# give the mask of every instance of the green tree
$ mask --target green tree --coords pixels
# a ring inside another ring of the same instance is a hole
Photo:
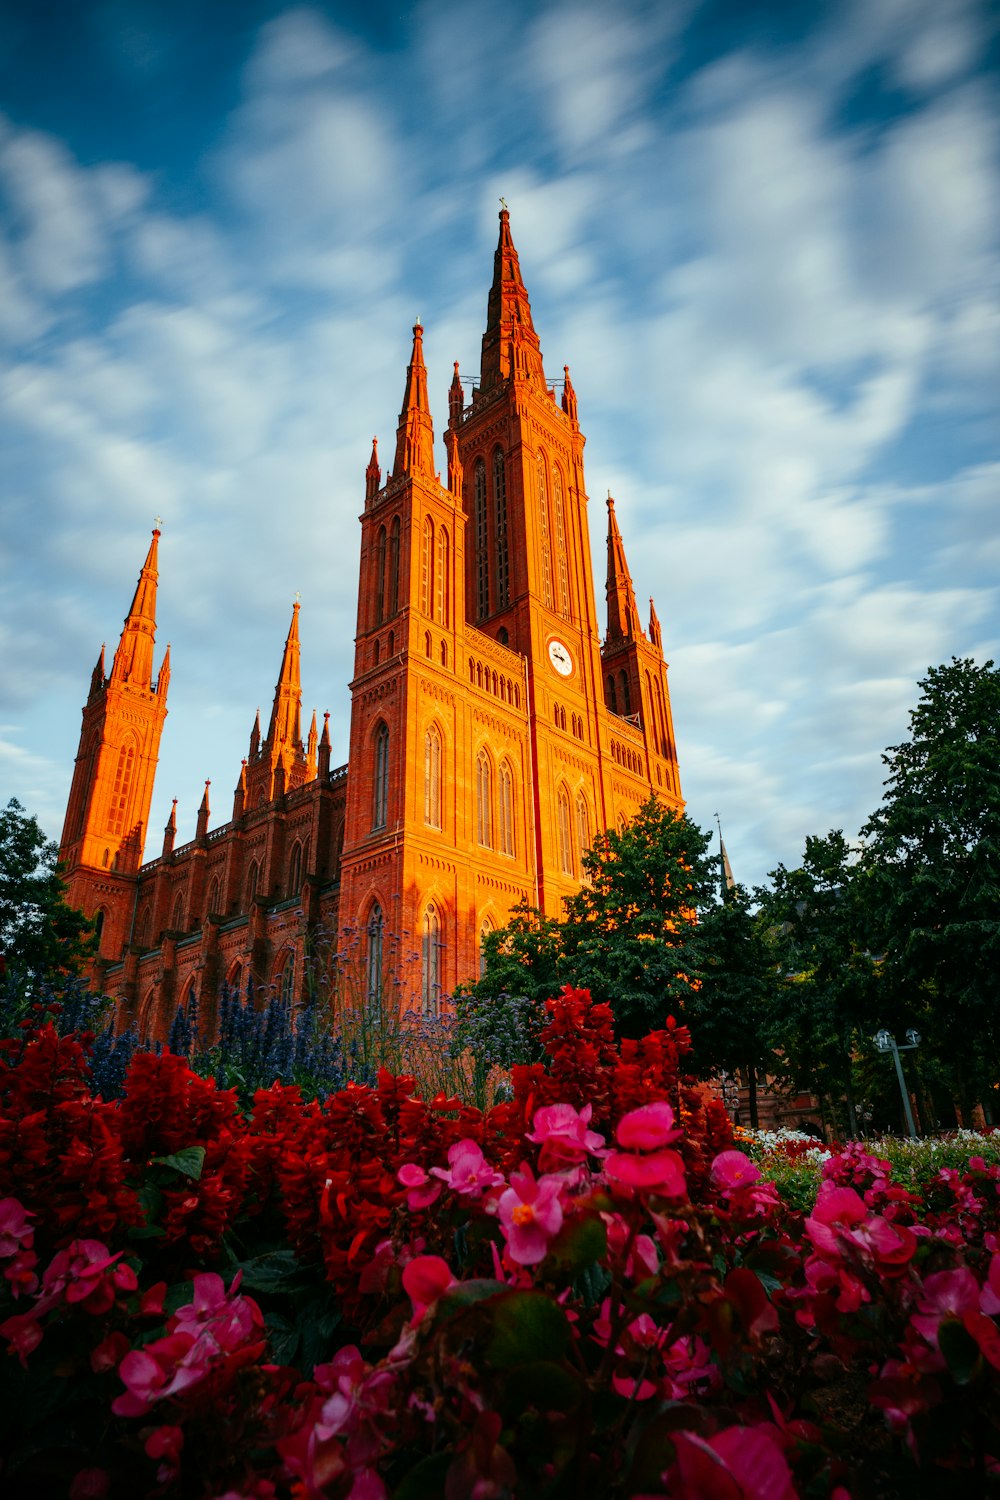
[[[779,979],[776,955],[762,918],[753,910],[749,893],[739,884],[727,893],[724,900],[706,910],[697,930],[697,984],[685,1001],[685,1018],[692,1031],[695,1070],[704,1078],[720,1072],[742,1073],[746,1080],[751,1127],[758,1126],[758,1085],[775,1070],[772,1035],[778,1010]]]
[[[35,983],[77,974],[96,947],[94,924],[66,903],[64,884],[57,865],[57,846],[46,838],[36,819],[27,815],[20,803],[13,798],[0,813],[0,949],[9,975],[15,980]]]
[[[996,1099],[1000,1037],[997,996],[1000,967],[1000,672],[990,660],[980,667],[971,659],[955,659],[928,672],[917,707],[910,714],[909,737],[882,755],[888,770],[882,804],[865,825],[863,863],[870,885],[869,912],[873,943],[883,956],[884,986],[924,1039],[920,1052],[921,1067],[934,1066],[959,1100],[966,1120],[971,1105]]]

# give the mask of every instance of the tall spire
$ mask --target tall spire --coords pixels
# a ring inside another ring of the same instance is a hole
[[[114,682],[126,682],[133,686],[149,690],[152,685],[153,657],[156,623],[156,597],[158,574],[158,540],[161,534],[158,528],[153,529],[151,543],[139,577],[132,603],[125,621],[120,641],[114,657],[110,680]]]
[[[92,674],[89,697],[92,698],[103,689],[105,682],[105,645],[103,642]]]
[[[307,781],[315,777],[317,769],[317,749],[318,739],[316,710],[314,708],[309,732],[307,746]]]
[[[197,815],[196,838],[202,839],[207,835],[210,812],[209,792],[210,780],[206,780],[204,793]]]
[[[381,472],[378,455],[377,437],[373,437],[371,456],[365,472],[366,482],[366,503],[370,503],[374,499],[378,492],[381,480]]]
[[[289,746],[294,749],[301,749],[301,723],[300,649],[298,623],[300,605],[297,600],[293,606],[292,618],[285,644],[279,677],[276,688],[266,742],[273,752],[278,746]]]
[[[164,829],[164,835],[162,851],[163,856],[169,855],[174,850],[177,828],[177,799],[173,798],[171,811]]]
[[[512,375],[545,383],[539,340],[533,325],[529,299],[521,274],[518,257],[510,232],[509,213],[505,205],[501,208],[499,239],[494,261],[494,274],[488,302],[487,324],[482,343],[480,390],[483,395],[489,394]]]
[[[651,595],[649,601],[650,607],[650,611],[648,632],[651,643],[662,652],[662,634],[660,624],[652,596]]]
[[[397,430],[397,440],[393,472],[393,479],[406,475],[434,478],[433,429],[427,390],[427,374],[424,362],[422,343],[423,329],[418,320],[413,329],[413,349],[407,372],[403,404]]]
[[[638,633],[638,619],[633,587],[615,512],[614,500],[608,493],[607,578],[606,588],[607,604],[607,641],[635,638]]]

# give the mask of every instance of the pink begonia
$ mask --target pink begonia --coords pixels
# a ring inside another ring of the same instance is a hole
[[[1000,1255],[994,1254],[992,1258],[986,1282],[981,1290],[980,1305],[981,1312],[990,1316],[1000,1313]]]
[[[118,1264],[123,1252],[112,1255],[101,1241],[77,1239],[54,1257],[42,1276],[42,1297],[36,1308],[36,1313],[47,1310],[63,1297],[68,1304],[80,1303],[85,1310],[95,1315],[100,1315],[112,1308],[117,1291],[130,1292],[137,1289],[137,1279],[130,1267]]]
[[[479,1198],[488,1188],[501,1185],[504,1181],[503,1175],[495,1170],[485,1159],[480,1147],[473,1140],[466,1138],[450,1147],[448,1151],[449,1169],[433,1167],[430,1173],[446,1183],[454,1192],[466,1197]]]
[[[687,1193],[683,1161],[677,1151],[661,1150],[642,1155],[625,1152],[611,1152],[605,1163],[605,1174],[611,1185],[626,1193],[645,1192],[671,1198],[682,1197]]]
[[[711,1166],[711,1179],[713,1186],[725,1193],[734,1192],[760,1181],[762,1176],[759,1166],[739,1150],[727,1150],[716,1156]]]
[[[435,1302],[449,1287],[456,1283],[448,1265],[441,1257],[433,1255],[415,1256],[404,1268],[402,1274],[403,1287],[412,1302],[415,1322],[420,1319],[428,1306]]]
[[[418,1164],[406,1163],[397,1170],[397,1177],[401,1184],[407,1188],[407,1206],[411,1212],[417,1212],[433,1204],[441,1194],[442,1188],[440,1182],[431,1182],[426,1172]]]
[[[34,1313],[27,1313],[12,1316],[0,1324],[0,1335],[8,1341],[9,1351],[16,1353],[22,1366],[26,1366],[28,1355],[42,1342],[43,1330]]]
[[[729,1427],[706,1441],[692,1432],[680,1431],[672,1435],[675,1446],[680,1485],[671,1484],[670,1494],[680,1500],[798,1500],[798,1494],[776,1429],[769,1424],[756,1427]]]
[[[545,1258],[550,1241],[562,1226],[563,1212],[560,1195],[565,1186],[563,1179],[556,1175],[543,1176],[536,1181],[528,1164],[522,1164],[522,1169],[511,1174],[510,1185],[499,1198],[498,1211],[510,1258],[515,1263],[524,1266],[537,1264]]]
[[[25,1249],[12,1258],[4,1269],[4,1277],[10,1284],[12,1294],[16,1301],[22,1293],[32,1294],[38,1289],[39,1279],[36,1273],[38,1258],[33,1250]]]
[[[966,1313],[979,1311],[980,1299],[980,1287],[973,1273],[966,1266],[931,1274],[924,1280],[916,1310],[911,1316],[910,1323],[933,1348],[938,1349],[938,1332],[941,1322],[946,1319],[962,1319]]]
[[[623,1116],[616,1129],[616,1138],[620,1146],[628,1150],[656,1150],[681,1138],[684,1131],[674,1128],[674,1114],[670,1105],[664,1101],[656,1101],[636,1109]]]
[[[539,1166],[543,1173],[582,1163],[587,1156],[598,1154],[604,1146],[604,1136],[587,1128],[592,1115],[592,1106],[588,1104],[579,1111],[566,1102],[540,1108],[534,1115],[533,1132],[526,1135],[525,1139],[541,1145]]]
[[[15,1255],[22,1249],[26,1250],[32,1247],[34,1239],[34,1228],[27,1222],[34,1215],[23,1207],[19,1201],[11,1196],[0,1200],[0,1258],[7,1258]]]
[[[858,1193],[850,1188],[836,1186],[829,1178],[821,1184],[812,1216],[805,1223],[806,1232],[816,1249],[826,1257],[839,1261],[847,1253],[884,1272],[892,1270],[902,1271],[915,1253],[917,1241],[912,1231],[905,1226],[892,1224],[886,1219],[870,1212]]]

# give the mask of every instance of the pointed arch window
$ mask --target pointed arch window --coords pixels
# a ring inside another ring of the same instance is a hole
[[[247,874],[246,887],[246,899],[248,907],[257,895],[260,876],[260,864],[256,861],[252,861]]]
[[[210,915],[219,913],[221,886],[218,875],[212,879],[210,884],[206,906],[206,913]]]
[[[365,977],[366,997],[369,1003],[377,1003],[381,1001],[383,974],[384,923],[382,909],[376,901],[371,908],[366,929]]]
[[[631,712],[631,700],[629,678],[627,673],[623,670],[619,675],[620,698],[622,706],[621,711],[623,715],[629,715]]]
[[[379,528],[376,543],[375,571],[376,613],[376,625],[381,624],[385,620],[387,541],[387,535],[385,525]]]
[[[555,517],[556,551],[560,612],[566,618],[570,618],[569,573],[567,551],[565,514],[562,476],[557,464],[553,468],[553,505]]]
[[[514,815],[513,780],[510,764],[505,760],[499,767],[499,796],[498,809],[499,815],[498,844],[500,853],[513,857],[516,853]]]
[[[400,518],[397,514],[392,520],[389,537],[388,580],[389,595],[388,600],[388,615],[393,616],[398,612],[399,606],[400,558],[400,541],[401,527]]]
[[[543,597],[545,605],[551,608],[553,604],[551,546],[547,481],[547,468],[544,457],[540,452],[537,461],[537,499],[541,542],[542,584]]]
[[[450,609],[450,538],[447,528],[443,525],[438,529],[436,562],[435,615],[439,625],[448,626]]]
[[[387,821],[389,766],[389,730],[385,723],[381,722],[376,732],[374,744],[373,818],[372,829],[380,829],[385,827]]]
[[[475,463],[473,489],[475,556],[476,603],[477,618],[483,620],[489,613],[489,546],[486,468],[484,460],[480,459]]]
[[[577,844],[581,861],[590,846],[590,822],[588,802],[584,794],[581,790],[576,796],[576,824]]]
[[[503,610],[509,602],[509,560],[507,503],[504,454],[501,449],[496,448],[493,459],[494,512],[496,549],[496,607]]]
[[[491,918],[487,916],[482,923],[479,936],[479,969],[481,978],[485,976],[486,968],[486,938],[495,931],[495,925]]]
[[[477,842],[484,847],[493,847],[493,774],[492,765],[488,752],[482,748],[477,756],[476,777]]]
[[[422,935],[422,985],[421,990],[422,1008],[425,1015],[437,1014],[440,1005],[441,985],[441,952],[443,944],[440,916],[436,907],[432,902],[427,908],[424,916]]]
[[[427,731],[425,739],[424,793],[425,797],[425,822],[429,827],[442,828],[442,789],[441,784],[442,744],[440,732],[436,725],[431,725]]]
[[[616,690],[614,676],[610,673],[607,678],[607,686],[608,706],[612,712],[618,713],[618,708]]]
[[[291,853],[289,863],[288,890],[288,897],[298,895],[302,885],[303,849],[300,841],[295,841]]]
[[[421,610],[430,617],[433,607],[434,581],[433,575],[434,563],[434,522],[429,516],[424,519],[422,531],[421,566]]]
[[[175,899],[173,907],[171,922],[172,929],[176,931],[183,931],[184,921],[184,896],[181,892]]]
[[[560,785],[557,797],[557,826],[560,866],[563,873],[570,876],[575,874],[572,839],[569,797],[565,787]]]
[[[122,746],[119,755],[113,787],[109,820],[111,833],[115,836],[121,836],[125,829],[125,822],[135,764],[135,746],[131,743]]]

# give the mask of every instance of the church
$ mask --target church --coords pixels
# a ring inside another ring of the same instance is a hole
[[[457,362],[448,393],[445,480],[437,470],[421,326],[415,326],[391,464],[383,473],[376,441],[365,473],[348,765],[332,767],[328,718],[302,732],[297,602],[293,608],[268,723],[255,723],[227,822],[212,828],[207,784],[193,840],[178,846],[175,803],[157,858],[142,860],[170,675],[169,650],[155,669],[159,531],[155,530],[109,671],[102,651],[92,675],[60,848],[71,902],[99,922],[100,947],[94,979],[149,1036],[165,1036],[178,1004],[197,991],[209,1025],[221,986],[274,988],[290,1000],[306,992],[319,948],[349,941],[369,993],[382,987],[389,967],[403,1005],[434,1014],[458,984],[479,974],[481,939],[523,901],[556,917],[583,877],[581,859],[596,830],[623,824],[652,793],[678,811],[683,808],[660,626],[651,600],[648,627],[642,628],[612,498],[607,499],[606,619],[601,637],[593,576],[581,429],[570,371],[549,382],[505,206],[500,221],[478,379],[467,402]]]

